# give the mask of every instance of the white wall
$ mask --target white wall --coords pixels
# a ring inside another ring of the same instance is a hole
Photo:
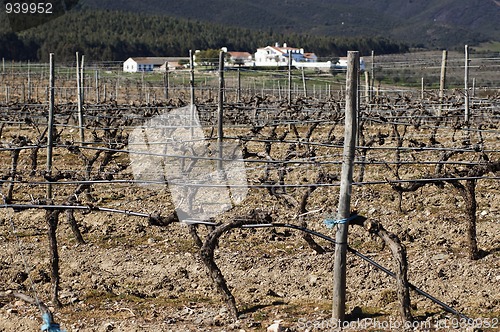
[[[137,72],[137,64],[132,58],[128,58],[123,64],[123,71],[126,72]]]

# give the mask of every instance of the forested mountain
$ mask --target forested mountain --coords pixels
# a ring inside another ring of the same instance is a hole
[[[409,48],[405,45],[392,42],[384,38],[339,38],[272,31],[254,30],[191,20],[162,16],[105,10],[83,9],[72,11],[52,21],[18,33],[0,33],[0,57],[19,60],[47,60],[49,52],[55,53],[59,61],[73,61],[76,50],[83,53],[89,61],[122,61],[131,56],[187,56],[190,49],[217,49],[224,46],[231,50],[255,52],[256,48],[279,42],[286,42],[290,45],[297,45],[322,57],[328,58],[345,55],[348,50],[360,50],[362,54],[369,54],[373,49],[377,54],[405,52]],[[3,31],[8,28],[4,24]]]
[[[21,60],[46,60],[50,51],[56,53],[59,59],[72,59],[75,51],[81,51],[94,61],[121,61],[130,56],[186,56],[189,49],[202,49],[226,47],[235,50],[252,52],[258,47],[279,42],[304,48],[322,57],[344,56],[348,49],[357,50],[366,55],[373,49],[377,54],[404,52],[410,47],[437,48],[452,48],[492,40],[500,41],[500,0],[284,0],[276,2],[265,0],[141,0],[66,0],[72,10],[56,19],[27,30],[19,29],[9,33],[10,26],[4,11],[0,12],[0,57]]]
[[[79,0],[82,4],[93,7],[146,13],[147,12],[222,24],[285,33],[291,32],[340,37],[377,37],[381,36],[415,45],[420,45],[431,48],[446,48],[488,40],[500,40],[500,1],[496,0],[323,0],[283,0],[279,1],[259,0],[144,0]]]

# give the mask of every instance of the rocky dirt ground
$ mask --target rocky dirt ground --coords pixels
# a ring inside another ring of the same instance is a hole
[[[333,252],[318,255],[308,248],[297,232],[282,229],[236,230],[224,237],[215,256],[235,296],[241,314],[238,321],[232,322],[221,298],[215,291],[185,226],[176,224],[163,228],[149,226],[146,219],[102,213],[92,213],[83,217],[78,214],[87,244],[77,245],[66,222],[61,220],[58,235],[60,243],[62,308],[54,310],[56,322],[69,331],[263,331],[276,320],[291,331],[304,331],[331,318]],[[359,214],[377,219],[401,238],[408,249],[410,282],[472,318],[497,319],[500,315],[500,222],[498,218],[500,191],[496,183],[483,183],[480,191],[478,233],[479,245],[485,256],[476,262],[467,259],[460,198],[429,188],[403,202],[408,212],[397,212],[394,194],[383,187],[357,188],[353,196],[360,199]],[[20,289],[32,295],[31,281],[39,298],[48,303],[50,284],[48,265],[48,248],[43,211],[15,213],[6,210],[1,219],[1,283],[4,289]],[[399,319],[393,280],[366,263],[350,255],[348,261],[348,307],[352,319],[366,318],[390,321]],[[41,319],[38,309],[21,301],[3,300],[0,304],[0,331],[34,331],[40,329]],[[351,227],[350,245],[388,267],[393,267],[389,251],[359,227]],[[149,193],[142,191],[133,196],[133,200],[121,199],[111,201],[107,205],[137,211],[145,207],[144,201],[156,202],[158,210],[169,209],[165,192]],[[433,321],[451,316],[427,299],[412,292],[412,304],[415,315],[423,320]],[[265,208],[276,203],[275,198],[260,192],[252,192],[250,203],[242,209]],[[335,202],[335,190],[318,191],[310,202],[312,208]],[[309,222],[311,228],[334,235],[322,225],[322,216],[311,216]],[[294,218],[293,213],[272,215],[275,221],[288,222]],[[19,245],[11,230],[10,219],[14,223],[20,241]],[[30,272],[30,279],[26,277],[21,251]]]
[[[237,321],[232,321],[222,298],[216,291],[198,255],[198,251],[185,225],[175,223],[165,227],[151,226],[145,218],[105,212],[75,213],[87,244],[77,244],[65,217],[61,215],[57,236],[59,243],[62,308],[54,308],[50,300],[49,254],[47,232],[43,210],[16,211],[4,208],[0,212],[0,291],[15,290],[37,297],[51,307],[56,321],[67,331],[264,331],[277,320],[284,331],[329,331],[331,313],[333,256],[332,245],[322,240],[317,241],[330,250],[323,254],[317,254],[309,248],[298,231],[286,229],[237,229],[222,237],[215,257],[236,299],[240,315]],[[413,193],[404,194],[401,212],[398,207],[398,195],[386,184],[357,186],[353,189],[352,204],[359,214],[378,221],[401,239],[408,252],[410,282],[471,318],[500,325],[500,188],[497,180],[480,180],[477,187],[478,212],[477,235],[483,258],[473,261],[468,258],[467,248],[464,201],[451,186],[426,186]],[[398,309],[394,280],[353,255],[348,255],[347,284],[347,309],[352,326],[346,330],[387,330],[395,325],[370,326],[369,322],[398,322]],[[97,206],[148,213],[170,214],[174,210],[167,188],[145,188],[129,184],[95,185],[93,192]],[[250,189],[249,195],[240,206],[218,217],[217,221],[224,222],[258,209],[269,213],[275,222],[297,223],[297,207],[287,207],[283,200],[265,190]],[[0,331],[38,331],[42,323],[40,312],[36,307],[15,299],[0,298]],[[322,221],[334,212],[338,203],[339,187],[321,187],[314,191],[308,202],[307,222],[310,228],[334,237],[334,231],[326,228]],[[394,266],[389,250],[359,226],[351,226],[349,238],[351,246],[392,270]],[[454,325],[454,317],[429,300],[412,291],[412,309],[417,321]],[[40,194],[34,186],[21,186],[15,193],[21,201],[29,200],[31,194]],[[366,179],[381,179],[390,175],[385,168],[367,168]],[[302,173],[286,181],[315,181],[310,174]],[[67,197],[69,188],[56,187],[55,197]],[[290,189],[289,195],[299,199],[305,189]],[[357,326],[358,319],[366,322],[364,327]],[[409,168],[402,176],[413,176]],[[200,235],[206,234],[204,227],[199,227]],[[417,177],[423,172],[414,170]]]

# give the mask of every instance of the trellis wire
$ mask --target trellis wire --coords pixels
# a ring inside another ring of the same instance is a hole
[[[11,208],[15,210],[26,209],[48,209],[52,210],[56,209],[65,210],[69,209],[118,213],[132,216],[150,218],[154,216],[151,214],[132,211],[89,206],[48,205],[18,204],[2,204],[0,208]],[[285,223],[261,223],[259,224],[244,224],[239,227],[243,229],[258,228],[288,228],[298,230],[321,238],[336,245],[336,240],[322,233],[297,225]],[[466,320],[468,322],[473,320],[434,297],[410,283],[409,287],[421,295],[429,299],[440,306],[448,312],[458,316]],[[395,278],[395,274],[391,271],[367,256],[347,245],[347,250],[393,278]],[[219,224],[214,222],[197,220],[188,221],[188,224],[211,226],[218,226]]]

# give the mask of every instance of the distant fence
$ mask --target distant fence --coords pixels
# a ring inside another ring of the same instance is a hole
[[[154,103],[172,99],[188,99],[190,92],[190,69],[148,73],[124,73],[120,62],[107,62],[105,63],[90,63],[84,70],[84,93],[86,102],[93,103],[104,101],[114,101],[120,103]],[[311,69],[292,69],[289,80],[288,68],[271,68],[267,69],[237,68],[232,67],[225,72],[225,101],[235,101],[259,95],[285,100],[291,92],[292,98],[302,98],[307,97],[317,99],[341,98],[345,84],[345,76],[342,70],[327,72]],[[401,94],[418,95],[438,93],[442,61],[440,52],[428,52],[397,55],[369,56],[364,57],[366,68],[360,79],[360,100],[368,105],[376,96]],[[48,64],[11,62],[3,61],[0,68],[0,103],[21,102],[41,103],[48,101]],[[500,89],[500,56],[496,54],[471,54],[469,57],[470,97],[483,97],[497,93]],[[76,73],[75,64],[70,63],[58,64],[56,54],[56,102],[60,103],[73,102],[77,100]],[[218,74],[216,69],[195,67],[195,76],[196,98],[201,102],[217,97]],[[450,52],[447,58],[445,91],[464,90],[465,56],[458,52]]]

